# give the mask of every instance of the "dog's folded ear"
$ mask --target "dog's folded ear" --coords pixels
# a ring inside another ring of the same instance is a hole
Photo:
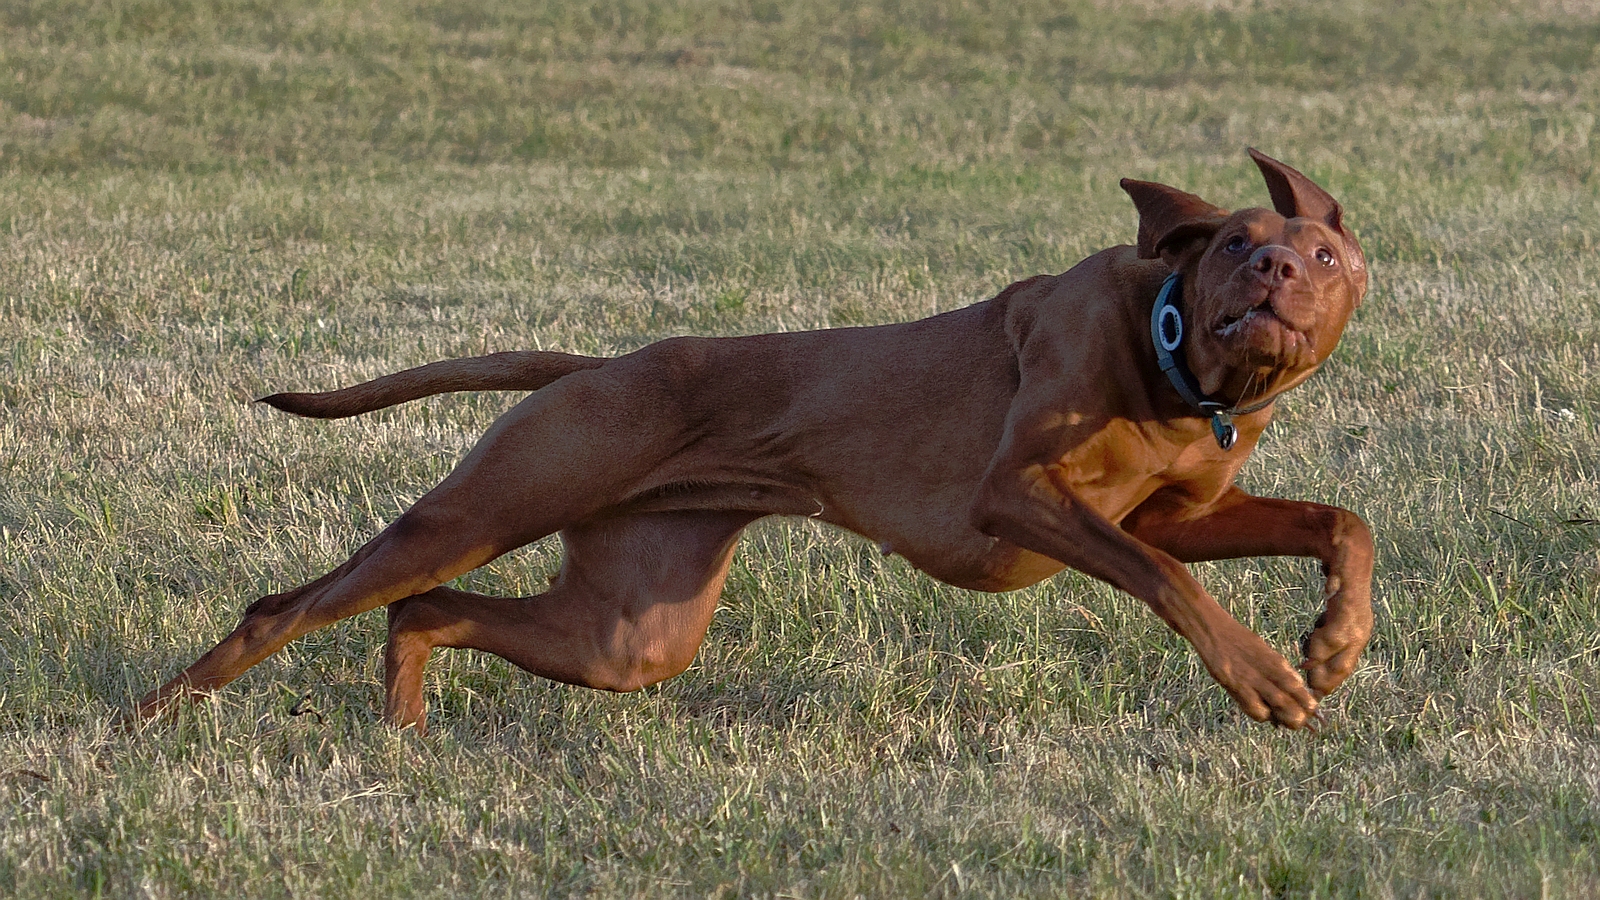
[[[1137,241],[1138,257],[1146,259],[1166,258],[1172,264],[1188,250],[1203,246],[1210,241],[1227,216],[1227,211],[1205,201],[1197,196],[1166,185],[1123,178],[1119,184],[1130,196],[1139,214]]]
[[[1328,192],[1297,170],[1250,147],[1248,152],[1259,168],[1267,185],[1275,210],[1286,218],[1305,217],[1321,220],[1337,231],[1344,239],[1346,256],[1352,270],[1360,280],[1361,294],[1365,293],[1366,275],[1366,263],[1363,252],[1351,231],[1343,224],[1343,208]]]

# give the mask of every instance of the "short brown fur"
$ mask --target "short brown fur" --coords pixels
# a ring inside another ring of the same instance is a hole
[[[449,476],[338,568],[307,585],[256,601],[226,639],[138,704],[150,716],[180,698],[221,687],[298,636],[366,610],[389,606],[385,716],[399,726],[424,726],[423,669],[435,646],[481,648],[547,678],[611,690],[633,690],[684,671],[702,642],[742,528],[765,515],[807,515],[862,534],[944,582],[988,592],[1021,588],[1071,566],[1142,599],[1195,648],[1210,672],[1249,717],[1297,729],[1315,720],[1319,698],[1348,678],[1371,634],[1372,539],[1359,516],[1334,506],[1250,496],[1233,482],[1272,416],[1272,404],[1238,418],[1238,444],[1226,452],[1158,369],[1149,327],[1153,298],[1170,271],[1184,274],[1185,357],[1204,391],[1244,406],[1274,397],[1304,380],[1328,357],[1366,289],[1366,264],[1336,201],[1300,173],[1253,151],[1276,208],[1227,211],[1163,184],[1123,181],[1140,214],[1137,244],[1098,252],[1064,274],[1019,281],[988,301],[919,321],[884,326],[718,339],[676,338],[612,360],[530,351],[448,361],[324,394],[278,394],[264,401],[302,415],[338,418],[449,390],[518,389],[535,391],[499,419]],[[1326,606],[1304,643],[1301,673],[1209,596],[1182,563],[1264,555],[1310,556],[1324,564]],[[441,586],[506,552],[558,532],[566,559],[548,591],[529,598],[491,598]]]

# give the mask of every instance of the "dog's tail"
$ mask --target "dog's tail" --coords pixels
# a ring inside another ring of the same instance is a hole
[[[263,397],[258,401],[301,416],[329,419],[353,416],[440,393],[489,390],[537,390],[570,373],[600,367],[607,359],[544,351],[510,351],[469,358],[445,360],[383,376],[351,387],[316,393],[278,393]]]

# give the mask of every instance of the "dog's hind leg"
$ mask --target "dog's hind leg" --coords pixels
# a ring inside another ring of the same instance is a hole
[[[423,591],[482,564],[511,548],[454,539],[448,530],[433,529],[418,516],[408,512],[345,562],[321,578],[286,593],[265,596],[248,607],[241,622],[227,637],[174,678],[139,701],[137,714],[150,717],[177,700],[218,689],[300,636],[337,621]]]
[[[434,647],[471,648],[494,653],[532,673],[558,681],[613,691],[631,691],[677,675],[692,662],[715,610],[740,531],[760,514],[745,512],[694,512],[639,514],[563,530],[566,557],[548,592],[525,598],[496,598],[440,587],[389,606],[390,629],[386,655],[386,717],[395,725],[424,727],[423,670]]]
[[[262,598],[247,609],[239,627],[192,665],[139,702],[138,714],[152,716],[176,699],[220,688],[297,637],[334,622],[427,591],[498,556],[584,519],[607,507],[671,452],[678,426],[667,401],[642,391],[625,394],[592,373],[578,373],[532,396],[502,417],[446,479],[337,569],[295,590]]]

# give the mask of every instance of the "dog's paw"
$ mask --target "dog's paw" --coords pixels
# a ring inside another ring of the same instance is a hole
[[[1354,671],[1371,634],[1372,627],[1370,617],[1363,621],[1330,621],[1328,614],[1318,617],[1313,630],[1301,641],[1301,650],[1304,658],[1300,665],[1305,674],[1305,680],[1318,696],[1325,696],[1340,686]]]
[[[1207,668],[1215,679],[1230,695],[1245,714],[1258,721],[1268,722],[1291,729],[1313,726],[1318,722],[1318,699],[1293,666],[1257,635],[1240,625],[1221,647],[1216,660],[1206,659]]]

